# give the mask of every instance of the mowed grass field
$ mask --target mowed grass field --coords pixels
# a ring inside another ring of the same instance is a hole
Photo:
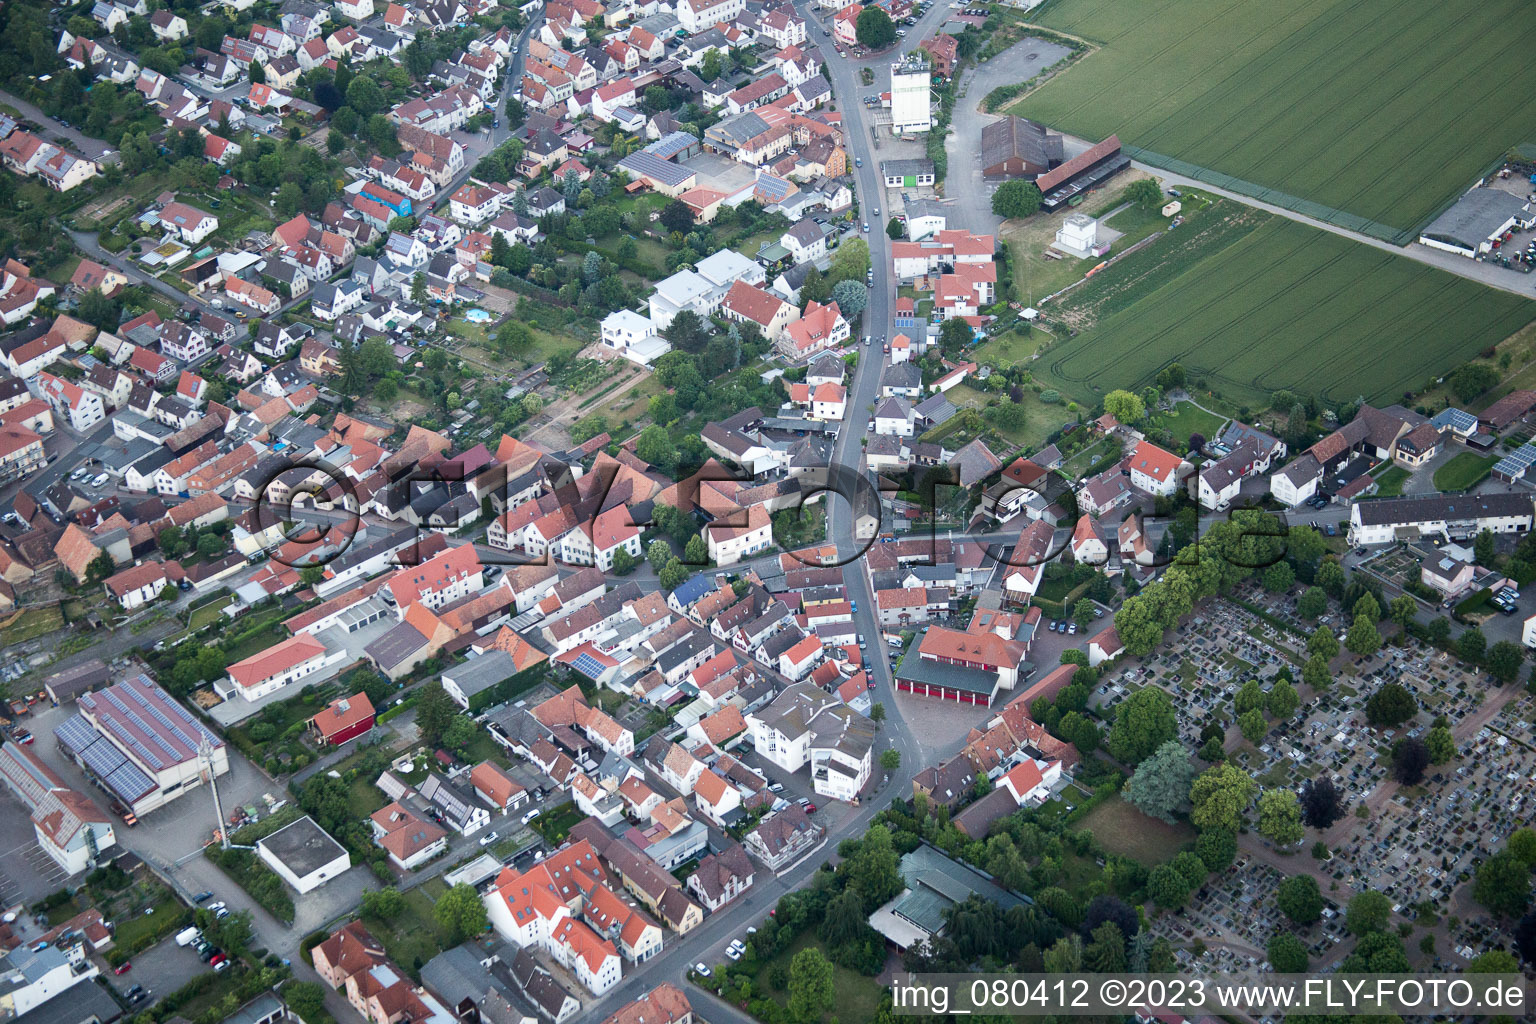
[[[1052,0],[1036,18],[1046,26],[1100,43],[1102,47],[1016,105],[1011,111],[1095,140],[1117,133],[1123,142],[1401,229],[1417,228],[1511,146],[1536,140],[1536,24],[1528,0],[1488,0],[1482,3],[1403,0],[1386,5],[1355,0],[1301,0],[1293,4],[1258,4],[1226,0]]]
[[[1228,201],[1219,201],[1197,219],[1117,263],[1044,310],[1050,318],[1068,323],[1082,333],[1053,345],[1036,363],[1036,375],[1048,385],[1090,404],[1109,389],[1143,387],[1166,364],[1177,361],[1230,403],[1264,408],[1273,392],[1285,388],[1337,403],[1360,397],[1387,404],[1507,338],[1536,318],[1536,303],[1438,270],[1392,253]]]

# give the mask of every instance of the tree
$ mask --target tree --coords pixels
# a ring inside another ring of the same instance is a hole
[[[1261,574],[1260,580],[1264,588],[1273,593],[1284,593],[1291,587],[1295,580],[1295,572],[1291,565],[1288,561],[1280,561],[1266,567]]]
[[[659,215],[659,221],[668,231],[686,234],[694,229],[694,214],[692,209],[687,203],[675,198],[664,206]]]
[[[1225,761],[1209,768],[1193,782],[1190,797],[1193,807],[1191,819],[1200,828],[1219,827],[1236,833],[1241,826],[1242,815],[1257,787],[1253,779],[1239,767]]]
[[[1240,715],[1259,708],[1264,704],[1264,694],[1257,680],[1251,678],[1238,690],[1234,697],[1234,710]]]
[[[1511,834],[1506,843],[1506,849],[1528,866],[1536,865],[1536,831],[1529,827],[1522,827]]]
[[[1300,700],[1294,685],[1283,677],[1275,681],[1265,700],[1265,708],[1270,716],[1283,720],[1292,716],[1299,706]]]
[[[1503,683],[1511,682],[1518,675],[1524,656],[1523,647],[1510,641],[1498,641],[1489,648],[1485,660],[1485,666],[1491,675]]]
[[[434,910],[434,916],[439,925],[452,935],[451,944],[455,944],[483,932],[488,924],[485,906],[475,889],[467,883],[459,883],[438,897]]]
[[[1488,363],[1472,362],[1464,365],[1451,374],[1448,382],[1452,390],[1460,401],[1469,402],[1499,383],[1501,375],[1497,367]]]
[[[1371,726],[1379,728],[1390,728],[1400,725],[1414,717],[1418,709],[1416,699],[1407,689],[1397,683],[1386,683],[1368,699],[1365,706],[1366,718]]]
[[[1090,932],[1092,941],[1083,948],[1083,966],[1085,970],[1096,972],[1122,972],[1126,970],[1127,964],[1125,935],[1113,921],[1105,921]]]
[[[1257,745],[1267,732],[1269,727],[1261,710],[1254,708],[1239,715],[1237,720],[1241,733],[1248,742]]]
[[[689,568],[678,558],[672,557],[663,568],[658,571],[659,583],[662,588],[669,592],[681,585],[691,574]]]
[[[945,320],[940,329],[939,338],[941,349],[950,352],[956,352],[970,344],[974,337],[974,331],[963,318],[956,317]]]
[[[1496,555],[1495,538],[1491,531],[1484,529],[1477,534],[1474,540],[1474,561],[1479,565],[1490,568]]]
[[[1330,660],[1339,654],[1340,646],[1336,635],[1327,626],[1319,626],[1309,638],[1307,646],[1309,654],[1320,655],[1325,659]]]
[[[1127,186],[1124,193],[1124,199],[1129,202],[1135,203],[1147,209],[1160,208],[1163,203],[1163,192],[1154,179],[1142,179]],[[1182,384],[1182,368],[1174,364],[1168,369],[1177,369],[1180,376],[1180,384]]]
[[[494,339],[494,344],[497,354],[504,358],[526,352],[533,346],[535,338],[527,324],[519,320],[509,318],[498,326]],[[503,236],[498,232],[495,237],[501,240]]]
[[[853,280],[845,280],[837,283],[832,290],[832,298],[845,318],[851,320],[861,315],[867,306],[869,295],[868,289],[863,283]]]
[[[1196,851],[1209,873],[1216,873],[1224,870],[1234,862],[1237,850],[1235,834],[1230,831],[1219,828],[1210,828],[1200,832],[1196,845]]]
[[[208,940],[234,958],[239,958],[249,950],[254,931],[251,911],[237,911],[218,919],[206,911],[199,911],[199,918],[202,930]]]
[[[404,897],[397,888],[391,886],[374,890],[366,890],[362,893],[360,907],[363,915],[387,920],[396,917],[405,907]]]
[[[1444,725],[1438,725],[1430,729],[1426,736],[1426,744],[1432,764],[1444,764],[1454,759],[1457,755],[1456,745],[1450,729]]]
[[[364,75],[357,75],[347,86],[345,95],[348,106],[352,108],[362,117],[366,118],[382,110],[385,104],[384,94],[377,84],[370,78]]]
[[[263,64],[259,61],[252,61],[249,66],[247,74],[250,82],[253,84],[265,84],[266,80],[265,70]]]
[[[992,199],[992,210],[995,215],[1008,219],[1016,219],[1031,216],[1040,209],[1043,197],[1038,187],[1032,182],[1021,179],[1014,179],[1004,183],[994,193]]]
[[[800,950],[791,960],[788,987],[788,1007],[793,1017],[801,1021],[818,1020],[822,1013],[834,1006],[835,998],[832,965],[815,945]]]
[[[160,531],[157,537],[158,544],[163,554],[168,558],[173,559],[177,558],[187,550],[187,544],[183,530],[176,526],[167,526]]]
[[[321,1020],[326,1012],[324,1004],[325,990],[318,982],[305,982],[291,981],[282,988],[282,998],[289,1008],[301,1019],[305,1021]]]
[[[636,440],[635,453],[639,458],[665,472],[669,472],[675,463],[677,449],[665,427],[658,424],[652,424],[644,429]]]
[[[1164,743],[1178,736],[1177,720],[1171,702],[1164,690],[1156,687],[1144,687],[1120,705],[1108,738],[1108,749],[1115,758],[1129,765],[1138,764]]]
[[[869,718],[877,724],[883,722],[886,718],[886,710],[883,703],[877,702],[871,706]]]
[[[113,575],[116,569],[116,564],[111,554],[104,550],[88,562],[86,566],[86,582],[92,584],[99,583]]]
[[[654,571],[659,572],[673,556],[671,546],[664,540],[658,539],[651,542],[646,551],[646,556]]]
[[[1367,656],[1373,654],[1380,649],[1382,641],[1375,622],[1369,616],[1357,614],[1354,619],[1346,635],[1345,644],[1346,648],[1356,655]]]
[[[1342,568],[1337,561],[1329,559],[1319,563],[1315,577],[1315,583],[1330,595],[1336,597],[1342,594],[1346,582],[1346,578]]]
[[[416,708],[416,724],[423,740],[430,744],[438,742],[442,737],[450,722],[459,715],[460,708],[446,692],[439,681],[432,681],[423,687],[418,698]]]
[[[1349,934],[1359,937],[1386,930],[1391,914],[1391,902],[1387,896],[1373,890],[1367,890],[1356,894],[1350,900],[1346,909],[1344,927]]]
[[[826,277],[830,287],[843,280],[863,280],[871,266],[871,256],[868,244],[863,238],[855,238],[841,244],[834,253]]]
[[[1356,600],[1351,610],[1354,616],[1365,616],[1373,622],[1379,621],[1381,617],[1381,607],[1372,593],[1366,592]]]
[[[1186,878],[1169,864],[1159,864],[1149,873],[1147,881],[1147,893],[1159,906],[1173,910],[1182,908],[1192,891],[1192,887]]]
[[[901,220],[895,217],[889,219],[886,228],[886,232],[889,238],[893,240],[898,240],[902,238],[905,232],[904,226]]]
[[[1388,607],[1388,617],[1402,627],[1406,627],[1409,622],[1413,620],[1417,611],[1417,604],[1411,596],[1404,594],[1390,600]]]
[[[1270,938],[1266,947],[1267,958],[1276,973],[1304,973],[1308,965],[1307,949],[1304,943],[1295,935],[1288,931],[1277,931]]]
[[[1456,647],[1458,656],[1464,661],[1475,664],[1481,660],[1487,648],[1487,640],[1480,628],[1474,626],[1466,630],[1457,638]]]
[[[1283,880],[1276,890],[1276,906],[1287,918],[1299,925],[1308,925],[1320,920],[1324,904],[1323,898],[1315,879],[1309,875],[1298,875]]]
[[[687,563],[695,565],[706,565],[709,560],[707,545],[701,534],[695,534],[686,542],[684,556]]]
[[[1259,832],[1280,846],[1287,846],[1300,841],[1304,832],[1301,820],[1301,812],[1295,792],[1288,789],[1272,789],[1264,791],[1259,800]]]
[[[1342,794],[1330,778],[1309,779],[1303,786],[1300,799],[1303,823],[1313,828],[1325,829],[1344,816],[1346,809]]]
[[[662,332],[663,337],[677,348],[686,353],[696,353],[702,351],[709,337],[709,325],[692,310],[683,310],[676,314],[671,322]]]
[[[1122,789],[1125,799],[1143,813],[1171,824],[1175,822],[1174,812],[1187,800],[1196,771],[1187,751],[1176,738],[1163,743],[1148,757],[1139,764]]]
[[[880,754],[880,763],[882,770],[888,774],[896,772],[900,768],[901,758],[900,751],[893,747],[889,747]]]
[[[1086,934],[1092,934],[1101,925],[1107,922],[1115,924],[1123,937],[1127,939],[1134,938],[1140,930],[1140,923],[1136,911],[1118,898],[1109,894],[1100,894],[1092,900],[1085,913],[1081,930]]]
[[[855,23],[855,35],[859,44],[870,50],[881,50],[893,44],[897,38],[895,24],[886,12],[878,8],[872,6],[862,10]]]
[[[1400,742],[1394,751],[1392,771],[1394,779],[1404,785],[1416,785],[1423,780],[1425,772],[1431,761],[1427,743],[1416,737],[1409,737]]]
[[[1123,424],[1134,425],[1144,417],[1146,410],[1141,398],[1129,391],[1120,388],[1106,393],[1103,402],[1105,412]]]
[[[1327,661],[1321,654],[1313,654],[1303,666],[1302,671],[1302,681],[1316,691],[1326,690],[1331,684],[1332,680]]]
[[[1496,916],[1513,917],[1524,914],[1530,902],[1530,869],[1520,857],[1506,848],[1492,855],[1477,870],[1474,883],[1473,898]]]

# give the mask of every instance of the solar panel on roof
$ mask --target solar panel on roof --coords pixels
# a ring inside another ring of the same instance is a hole
[[[573,668],[592,679],[597,679],[604,672],[604,666],[589,654],[584,652],[573,661]]]

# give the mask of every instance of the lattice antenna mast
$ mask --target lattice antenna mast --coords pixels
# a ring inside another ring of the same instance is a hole
[[[230,846],[228,825],[224,818],[216,782],[212,743],[205,734],[199,745],[198,752],[201,770],[206,774],[206,781],[209,786],[215,810],[217,827],[221,843],[221,848],[227,850]]]

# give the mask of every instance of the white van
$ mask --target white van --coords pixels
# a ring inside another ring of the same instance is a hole
[[[525,825],[541,815],[541,808],[533,808],[524,814],[521,819],[521,823]]]

